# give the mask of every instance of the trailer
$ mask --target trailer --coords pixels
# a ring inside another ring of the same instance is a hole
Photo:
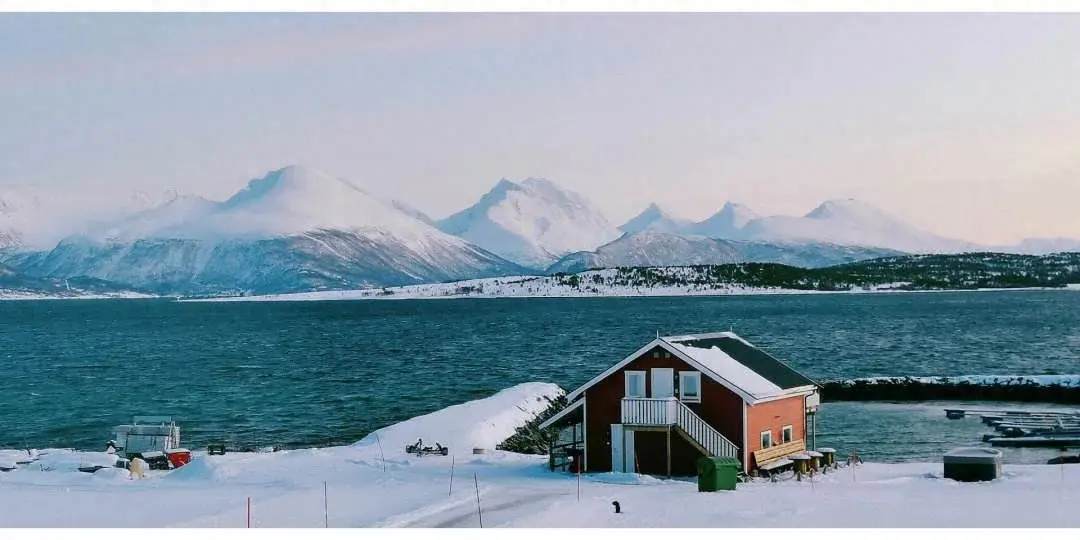
[[[116,466],[126,467],[129,461],[137,457],[143,459],[152,470],[166,470],[183,466],[191,460],[191,452],[180,446],[180,429],[172,416],[134,416],[131,424],[120,425],[113,428],[113,437],[106,445],[106,451],[115,454],[120,458]]]

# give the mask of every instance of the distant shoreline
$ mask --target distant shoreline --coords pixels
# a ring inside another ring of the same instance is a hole
[[[664,287],[638,290],[628,288],[600,293],[576,291],[566,294],[453,294],[435,294],[436,290],[448,290],[476,280],[463,282],[426,284],[387,288],[354,289],[243,296],[225,296],[184,298],[176,295],[101,294],[57,296],[25,294],[6,295],[0,290],[0,302],[62,301],[67,300],[159,300],[172,299],[184,303],[219,302],[301,302],[324,301],[358,301],[500,299],[518,298],[525,299],[554,298],[667,298],[690,297],[814,295],[883,294],[912,294],[974,292],[1006,292],[1059,291],[1080,292],[1080,284],[1070,284],[1063,287],[1016,287],[961,289],[929,289],[917,290],[895,289],[864,289],[831,291],[817,290],[756,288],[735,286],[727,289],[687,290],[674,291]],[[394,294],[383,294],[383,290],[392,290]],[[489,279],[524,279],[516,277]],[[422,290],[429,291],[422,294],[415,292]]]
[[[868,294],[904,294],[971,292],[1080,291],[1080,286],[1070,286],[1064,287],[1026,287],[1004,288],[910,290],[894,289],[830,291],[787,289],[723,289],[699,291],[618,294],[614,293],[592,294],[588,293],[570,294],[446,294],[442,295],[400,294],[380,294],[381,289],[367,289],[309,292],[263,295],[180,299],[177,301],[187,303],[212,302],[305,302],[328,301],[384,301],[485,299],[489,300],[519,298],[524,299],[555,298],[663,298],[696,297],[749,296],[830,295]]]

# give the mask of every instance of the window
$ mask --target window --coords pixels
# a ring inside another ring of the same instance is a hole
[[[772,437],[771,431],[763,431],[760,435],[761,448],[764,449],[770,448],[772,445]]]
[[[679,373],[679,389],[680,399],[685,402],[701,402],[701,376],[700,372],[694,371],[685,371]]]
[[[790,443],[793,439],[793,428],[790,424],[782,428],[782,443]]]
[[[630,397],[645,398],[645,371],[625,371],[625,397]]]

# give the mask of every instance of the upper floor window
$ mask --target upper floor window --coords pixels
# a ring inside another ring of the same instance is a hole
[[[629,397],[644,398],[646,390],[645,385],[645,371],[625,371],[625,397]]]
[[[681,401],[690,402],[701,402],[701,373],[696,371],[685,371],[679,373],[679,393]]]

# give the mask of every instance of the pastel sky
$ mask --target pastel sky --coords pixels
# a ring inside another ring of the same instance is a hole
[[[1080,15],[822,14],[5,14],[0,15],[0,186],[32,186],[74,197],[174,188],[222,200],[268,170],[292,163],[308,164],[410,202],[438,219],[469,205],[501,178],[547,177],[592,199],[618,224],[654,200],[686,218],[703,219],[731,199],[763,213],[803,214],[828,198],[860,198],[938,234],[991,243],[1036,236],[1080,236]]]

